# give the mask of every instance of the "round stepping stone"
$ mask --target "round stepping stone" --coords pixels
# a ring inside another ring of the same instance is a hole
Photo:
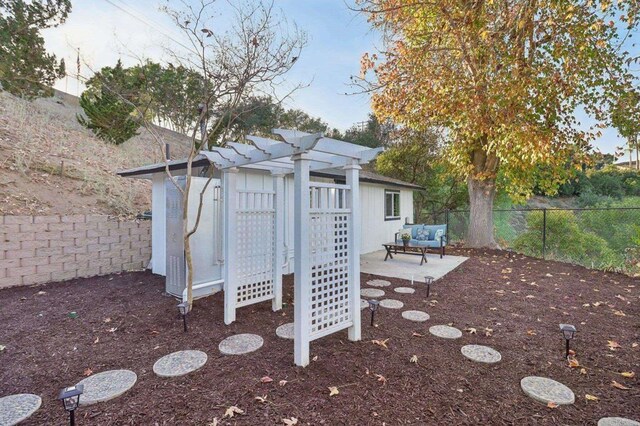
[[[403,302],[397,300],[391,299],[384,299],[380,301],[380,306],[384,308],[391,309],[400,309],[404,306]]]
[[[449,339],[457,339],[462,337],[462,332],[457,328],[445,325],[436,325],[429,328],[429,332],[434,335],[438,337]]]
[[[239,355],[248,353],[258,350],[263,344],[263,340],[260,336],[253,334],[237,334],[229,337],[223,340],[219,345],[220,352],[226,355]]]
[[[404,294],[411,294],[415,293],[415,289],[410,287],[398,287],[394,289],[394,292]]]
[[[498,363],[501,359],[501,354],[497,351],[487,346],[479,345],[466,345],[461,348],[462,354],[467,358],[473,361],[484,363]]]
[[[294,324],[292,321],[291,323],[287,323],[280,326],[276,329],[276,335],[279,337],[286,339],[294,339]]]
[[[408,320],[416,322],[422,322],[426,321],[431,317],[426,312],[415,310],[410,310],[402,312],[402,317]]]
[[[387,287],[391,285],[392,284],[388,281],[387,280],[375,279],[376,280],[371,280],[367,282],[367,286],[368,285],[375,287]]]
[[[600,419],[597,424],[599,426],[640,426],[640,422],[629,419],[618,417],[606,417]]]
[[[155,374],[161,377],[175,377],[184,375],[197,370],[203,366],[204,366],[208,358],[207,354],[201,351],[195,350],[185,350],[168,354],[156,361],[153,367],[153,370]]]
[[[560,405],[569,405],[574,403],[575,399],[573,391],[563,384],[554,380],[547,378],[535,376],[529,376],[521,379],[521,387],[525,394],[537,401],[547,404],[550,402]]]
[[[80,381],[77,385],[84,385],[84,391],[80,398],[80,405],[85,406],[100,402],[111,400],[123,394],[135,384],[137,380],[137,376],[133,371],[127,370],[111,370],[95,374]]]
[[[384,291],[379,289],[375,289],[365,288],[366,289],[361,289],[360,293],[362,297],[374,298],[378,298],[384,296],[385,292]]]
[[[369,307],[369,303],[368,301],[364,299],[360,299],[360,309],[365,309]]]
[[[0,398],[0,425],[7,426],[15,425],[25,420],[38,410],[41,405],[42,400],[38,395],[30,394],[16,394]]]

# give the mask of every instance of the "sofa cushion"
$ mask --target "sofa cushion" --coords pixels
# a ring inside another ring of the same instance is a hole
[[[416,224],[412,225],[403,225],[403,229],[410,229],[411,231],[411,235],[412,239],[416,239],[418,230],[423,228],[423,225],[421,224]]]

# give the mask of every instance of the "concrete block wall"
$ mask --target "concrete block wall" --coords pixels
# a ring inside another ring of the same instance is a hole
[[[107,274],[123,271],[144,269],[151,258],[151,221],[119,221],[105,215],[64,215],[62,216],[0,216],[0,288],[13,286],[34,284]]]

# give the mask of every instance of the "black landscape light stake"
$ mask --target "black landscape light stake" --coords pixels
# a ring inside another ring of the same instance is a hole
[[[575,336],[576,331],[576,327],[574,325],[566,324],[560,324],[560,329],[562,333],[566,343],[565,359],[569,357],[570,347],[570,340],[572,340]]]
[[[75,426],[75,416],[74,414],[79,405],[79,401],[84,389],[84,385],[81,384],[79,385],[67,387],[62,389],[59,395],[58,399],[62,401],[64,409],[69,412],[69,423],[71,426]]]
[[[183,324],[184,332],[187,332],[187,315],[189,311],[189,306],[188,302],[182,302],[177,305],[178,308],[183,319]]]
[[[513,249],[509,248],[507,250],[508,258],[511,259],[513,255]]]
[[[425,282],[427,286],[427,297],[431,296],[430,295],[430,287],[434,280],[434,277],[430,276],[425,276]]]
[[[374,324],[374,316],[379,307],[379,301],[375,300],[369,300],[369,308],[371,312],[371,326],[375,325]]]

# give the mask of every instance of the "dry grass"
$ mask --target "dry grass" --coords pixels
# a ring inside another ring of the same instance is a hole
[[[76,98],[58,93],[54,98],[41,99],[31,102],[16,98],[4,92],[0,92],[0,203],[0,214],[62,214],[86,212],[119,215],[130,215],[150,207],[150,184],[146,181],[119,178],[114,171],[161,161],[161,151],[158,144],[145,129],[141,129],[139,135],[119,146],[108,144],[99,139],[77,122],[76,115],[81,111]],[[170,143],[174,157],[184,153],[189,142],[188,138],[167,130],[160,130],[161,135],[166,143]]]

